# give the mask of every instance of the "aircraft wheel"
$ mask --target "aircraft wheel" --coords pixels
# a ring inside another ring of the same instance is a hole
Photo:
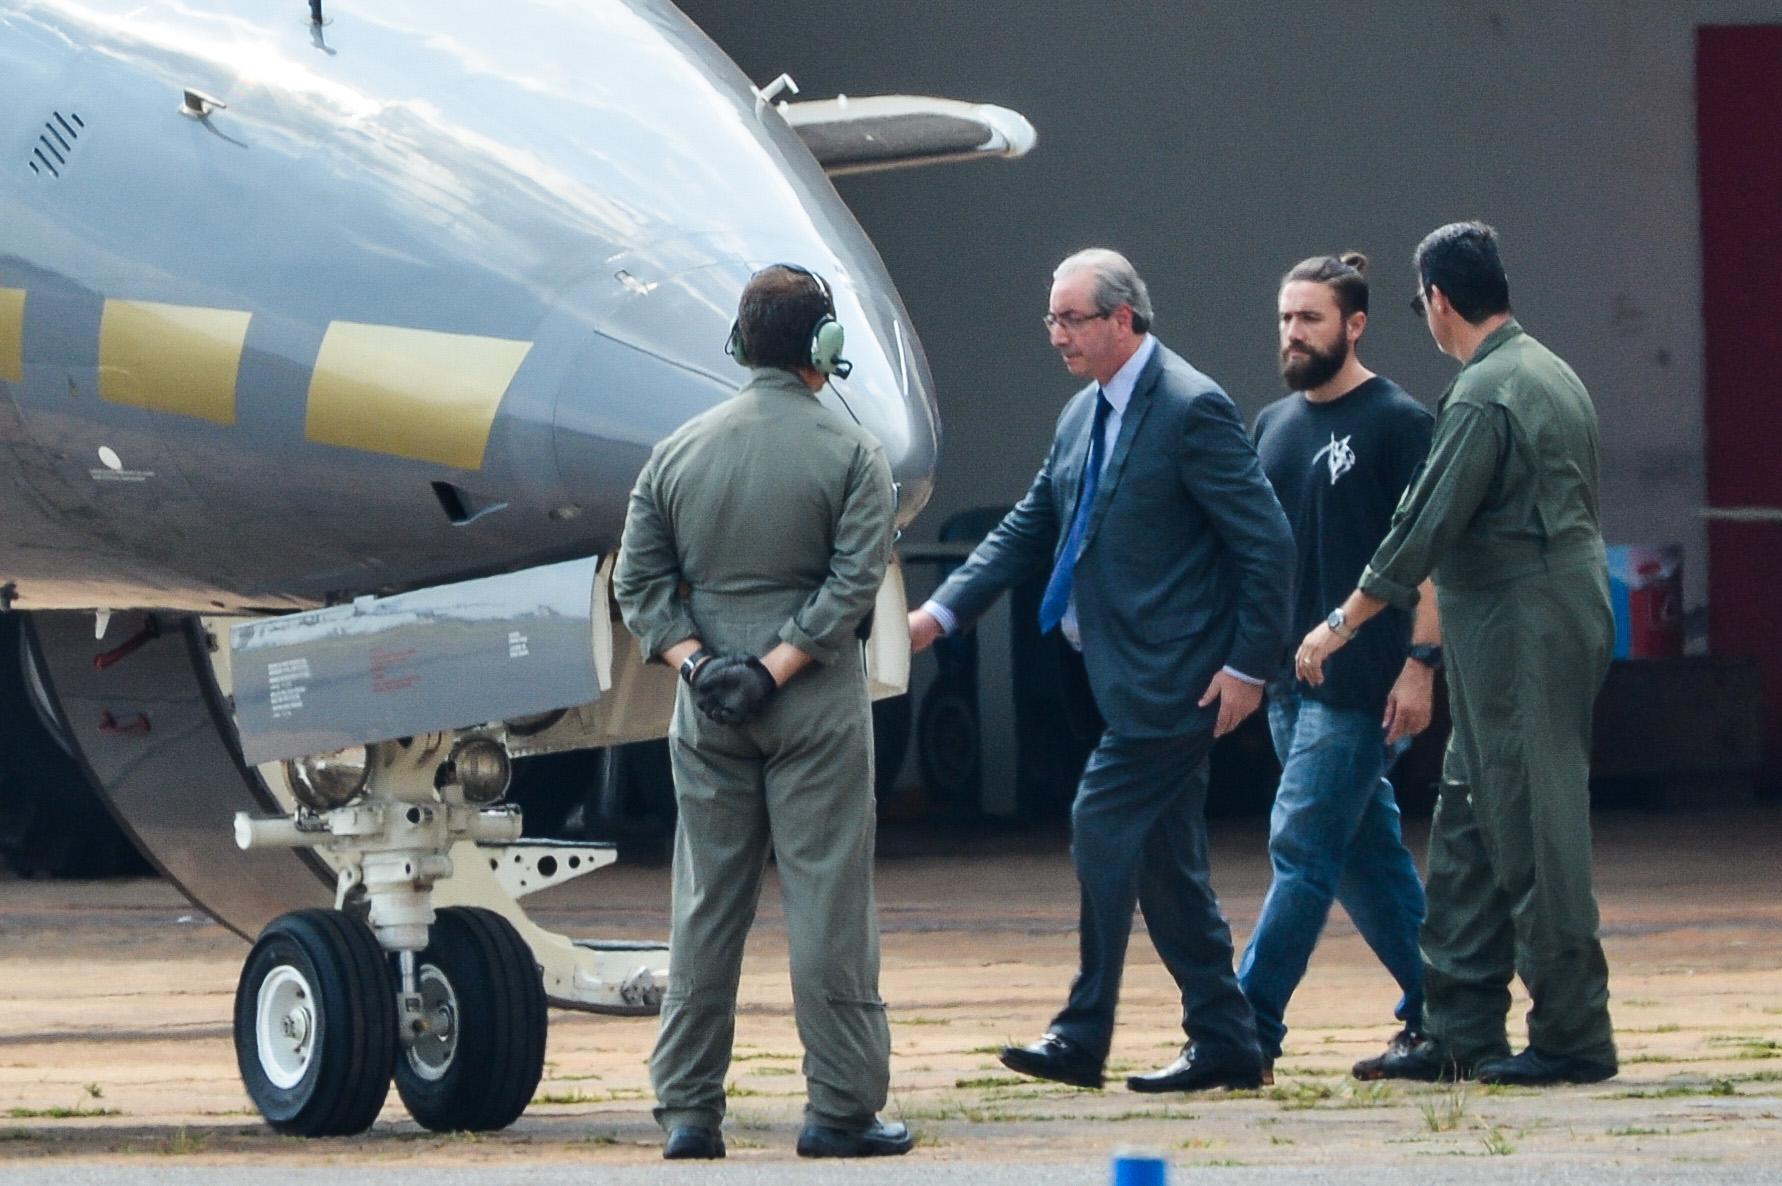
[[[307,909],[284,914],[266,926],[247,958],[235,998],[234,1035],[238,1062],[246,1090],[269,1124],[280,1133],[303,1136],[352,1135],[370,1128],[387,1097],[396,1048],[395,989],[383,951],[370,929],[358,920],[335,910]]]
[[[528,946],[508,920],[491,911],[470,906],[438,909],[427,948],[417,958],[417,983],[426,1027],[397,1058],[394,1078],[403,1102],[416,1121],[432,1131],[486,1131],[504,1128],[518,1118],[530,1102],[543,1070],[548,1019],[541,973]]]

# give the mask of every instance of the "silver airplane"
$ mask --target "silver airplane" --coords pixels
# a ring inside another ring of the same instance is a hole
[[[652,1012],[666,979],[662,946],[572,940],[531,923],[518,898],[611,863],[609,847],[520,840],[519,811],[503,802],[514,757],[663,736],[674,677],[643,665],[612,610],[607,584],[630,484],[654,442],[741,385],[722,347],[742,283],[760,265],[792,260],[829,278],[854,369],[821,397],[877,434],[892,461],[904,524],[928,501],[939,438],[932,380],[916,334],[878,255],[831,185],[828,174],[1027,152],[1034,131],[1007,109],[905,95],[799,102],[786,76],[759,88],[664,0],[0,0],[0,607],[24,613],[25,672],[37,710],[152,861],[198,905],[254,942],[235,1002],[235,1041],[247,1090],[274,1128],[302,1135],[360,1132],[374,1121],[393,1077],[410,1114],[430,1129],[498,1129],[525,1109],[542,1071],[547,1004],[618,1013]],[[901,578],[890,574],[866,653],[878,694],[903,690],[909,667]]]

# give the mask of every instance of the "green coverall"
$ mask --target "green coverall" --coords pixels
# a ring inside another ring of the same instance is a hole
[[[670,973],[651,1070],[660,1125],[717,1127],[725,1112],[724,1077],[730,1063],[741,962],[770,849],[776,858],[787,922],[796,1022],[806,1051],[807,1122],[860,1130],[870,1125],[887,1098],[890,1036],[879,990],[879,940],[872,883],[875,815],[871,716],[863,653],[856,632],[883,580],[893,538],[895,491],[883,449],[871,433],[824,407],[792,372],[761,367],[736,397],[693,419],[657,446],[634,487],[613,584],[625,620],[648,658],[694,636],[714,651],[762,655],[784,640],[815,660],[774,694],[759,717],[737,728],[715,724],[698,711],[682,683],[669,736],[679,815],[674,854]]]
[[[1422,937],[1429,1032],[1463,1069],[1510,1053],[1506,1030],[1512,975],[1520,974],[1533,999],[1528,1021],[1529,1044],[1543,1054],[1615,1062],[1604,957],[1592,884],[1588,768],[1593,704],[1608,670],[1614,630],[1600,530],[1597,420],[1591,398],[1571,367],[1510,321],[1487,336],[1441,397],[1432,451],[1360,582],[1361,591],[1397,606],[1413,606],[1420,581],[1433,576],[1440,606],[1453,724],[1429,846],[1426,920]]]

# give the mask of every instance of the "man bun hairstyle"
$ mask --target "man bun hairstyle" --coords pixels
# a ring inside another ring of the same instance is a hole
[[[1356,313],[1367,313],[1369,308],[1369,285],[1366,279],[1367,256],[1357,251],[1346,251],[1341,254],[1311,257],[1295,265],[1282,279],[1281,285],[1299,281],[1309,281],[1323,284],[1330,288],[1342,317],[1346,319]]]
[[[1497,231],[1479,220],[1446,224],[1427,235],[1416,248],[1413,259],[1422,289],[1439,288],[1457,313],[1468,322],[1475,325],[1495,315],[1511,312],[1507,274],[1500,259]]]
[[[810,346],[813,332],[820,319],[833,313],[830,297],[819,280],[813,274],[782,265],[773,265],[752,275],[739,301],[737,323],[748,365],[792,370],[811,366]]]
[[[1096,281],[1093,297],[1097,313],[1104,316],[1111,315],[1123,303],[1132,309],[1132,330],[1141,334],[1149,332],[1154,314],[1147,286],[1127,257],[1117,251],[1104,248],[1088,248],[1074,253],[1058,265],[1053,274],[1054,281],[1080,269],[1092,272]]]

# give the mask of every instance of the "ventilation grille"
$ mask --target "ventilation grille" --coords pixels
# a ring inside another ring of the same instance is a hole
[[[41,176],[57,178],[66,167],[76,144],[85,129],[85,125],[80,116],[72,111],[65,115],[59,112],[54,113],[51,119],[45,121],[28,163],[32,171]]]

